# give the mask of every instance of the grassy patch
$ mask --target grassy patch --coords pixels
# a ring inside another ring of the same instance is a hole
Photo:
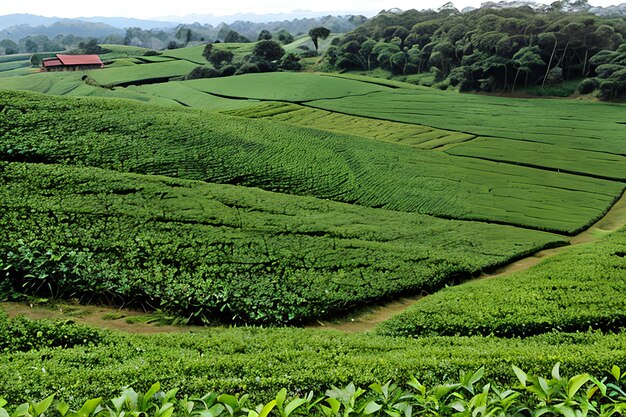
[[[452,143],[462,142],[472,139],[473,136],[457,132],[446,131],[425,126],[406,124],[347,115],[285,103],[268,103],[261,106],[228,112],[227,114],[253,118],[266,118],[273,121],[309,128],[315,128],[337,133],[355,135],[390,143],[409,146],[420,149],[432,149]]]
[[[211,79],[194,80],[185,82],[192,87],[202,91],[226,96],[256,99],[288,101],[296,102],[314,100],[324,98],[336,98],[354,95],[361,95],[373,92],[389,90],[388,87],[365,83],[352,80],[321,76],[305,73],[285,73],[246,74],[239,76]]]

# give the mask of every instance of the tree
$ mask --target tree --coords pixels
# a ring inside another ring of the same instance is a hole
[[[319,54],[319,39],[323,39],[321,40],[327,39],[330,34],[330,30],[324,27],[314,27],[309,31],[309,35],[315,47],[316,53],[317,54]]]
[[[79,52],[83,54],[103,54],[109,52],[98,45],[98,41],[95,39],[91,39],[87,42],[79,42],[78,48]]]
[[[277,37],[280,42],[284,44],[288,44],[293,42],[294,41],[294,37],[287,30],[283,29],[278,32]]]
[[[217,70],[212,68],[208,68],[204,66],[199,66],[195,68],[189,73],[185,77],[186,80],[200,79],[203,78],[212,78],[217,77],[221,74]]]
[[[241,35],[237,32],[233,30],[228,30],[228,31],[223,39],[225,43],[246,43],[251,42],[247,38]]]
[[[281,58],[285,53],[284,49],[277,42],[270,40],[260,40],[255,46],[253,50],[253,54],[259,58],[268,61],[275,61]]]
[[[300,57],[293,53],[288,53],[281,58],[280,64],[280,68],[284,70],[294,71],[298,71],[302,69],[302,65],[300,62]]]
[[[230,64],[232,62],[234,55],[231,51],[223,49],[215,49],[210,53],[209,60],[213,65],[216,69],[220,69],[222,66]]]
[[[38,45],[33,41],[29,39],[27,41],[26,39],[25,45],[26,51],[29,53],[33,53],[37,52],[38,48]]]
[[[203,50],[202,56],[208,61],[209,61],[210,56],[213,49],[213,43],[207,43]]]
[[[0,48],[4,49],[4,53],[7,55],[17,54],[19,50],[17,45],[14,41],[7,39],[0,41]]]
[[[272,38],[272,34],[267,30],[265,29],[261,31],[258,36],[258,41],[267,40],[271,40]]]
[[[517,70],[514,80],[512,90],[514,92],[518,76],[520,72],[524,72],[526,75],[526,81],[525,86],[527,85],[528,75],[531,72],[533,67],[545,66],[545,62],[541,59],[539,47],[534,45],[533,47],[525,47],[520,49],[513,57],[513,63]]]

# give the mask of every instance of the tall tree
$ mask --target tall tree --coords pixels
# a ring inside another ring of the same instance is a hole
[[[324,27],[314,27],[309,31],[309,35],[315,47],[316,53],[319,54],[319,39],[323,39],[321,40],[327,39],[330,34],[330,30]]]

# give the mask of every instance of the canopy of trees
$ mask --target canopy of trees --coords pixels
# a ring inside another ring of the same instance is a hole
[[[429,74],[434,83],[444,88],[451,85],[463,90],[512,91],[524,86],[544,86],[566,80],[582,80],[591,76],[595,81],[587,81],[587,89],[604,82],[605,88],[604,97],[614,97],[623,91],[622,80],[625,74],[616,66],[623,62],[622,51],[626,35],[626,20],[622,18],[603,18],[585,12],[585,2],[581,0],[571,3],[564,0],[553,4],[545,10],[535,10],[529,7],[505,8],[482,8],[463,14],[449,5],[437,11],[408,11],[401,13],[382,13],[345,36],[327,51],[326,62],[338,70],[370,70],[380,67],[400,76],[413,76],[417,74]]]

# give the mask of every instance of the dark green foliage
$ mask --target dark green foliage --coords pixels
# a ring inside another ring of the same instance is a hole
[[[284,70],[291,71],[298,71],[302,69],[302,65],[300,62],[300,57],[293,53],[289,53],[282,56],[279,67]]]
[[[500,386],[497,381],[482,382],[485,371],[484,367],[468,372],[461,372],[457,380],[444,382],[431,387],[420,382],[413,375],[406,383],[399,386],[390,380],[385,383],[371,383],[367,389],[356,386],[352,382],[342,388],[332,386],[323,395],[320,389],[305,394],[300,392],[289,394],[284,387],[270,401],[253,406],[249,393],[237,395],[210,393],[190,399],[188,394],[181,398],[178,387],[166,392],[160,391],[160,383],[154,383],[145,394],[126,387],[119,396],[103,401],[101,397],[78,403],[79,411],[71,410],[69,405],[62,399],[53,406],[60,415],[79,415],[85,417],[104,417],[141,414],[147,417],[167,415],[185,416],[264,417],[273,413],[284,417],[295,416],[323,416],[327,417],[339,415],[364,416],[394,416],[409,415],[442,417],[459,416],[459,408],[469,415],[484,413],[488,415],[520,415],[524,412],[540,414],[609,416],[620,413],[626,406],[623,378],[620,367],[615,365],[611,368],[610,379],[595,377],[587,373],[566,377],[560,376],[560,364],[556,363],[552,371],[552,378],[529,375],[517,367],[512,367],[521,384]],[[13,410],[13,406],[6,406],[6,400],[0,399],[0,412],[9,416],[7,409],[12,410],[15,417],[40,416],[52,409],[54,394],[38,403],[26,403]]]
[[[38,350],[57,347],[70,348],[81,346],[109,345],[111,340],[108,333],[91,327],[77,325],[69,321],[56,321],[30,320],[23,317],[9,318],[0,308],[0,355],[5,355],[13,352]]]
[[[324,27],[316,27],[309,30],[309,35],[315,47],[317,53],[319,49],[319,39],[327,39],[330,34],[330,30]]]
[[[498,265],[513,257],[560,241],[554,236],[499,226],[447,221],[416,215],[370,209],[231,186],[114,173],[93,169],[13,163],[0,165],[1,224],[5,233],[0,238],[0,255],[5,291],[20,291],[47,297],[68,297],[117,303],[132,302],[161,308],[197,321],[221,319],[249,323],[284,323],[309,321],[405,291],[436,288],[456,278]]]
[[[260,40],[254,47],[253,54],[257,57],[263,60],[270,61],[275,61],[280,59],[285,53],[284,49],[277,42],[270,40]]]
[[[210,62],[210,57],[213,50],[213,43],[207,43],[203,50],[202,55],[206,60]]]
[[[212,49],[209,55],[208,59],[213,65],[216,69],[220,69],[222,66],[227,65],[231,63],[234,57],[234,55],[232,51],[225,49]]]
[[[264,29],[259,34],[257,40],[259,41],[266,40],[270,40],[272,39],[272,35],[268,30]]]
[[[284,30],[280,30],[277,34],[277,38],[281,43],[286,44],[293,43],[294,39],[293,35],[287,31],[283,29]]]
[[[562,10],[540,11],[529,8],[483,8],[463,14],[445,6],[436,12],[412,10],[398,14],[381,13],[339,41],[336,49],[327,51],[326,62],[338,69],[370,70],[379,67],[398,75],[409,75],[437,71],[438,87],[459,86],[461,90],[516,91],[520,85],[542,87],[588,76],[593,67],[600,65],[592,58],[596,53],[610,54],[622,43],[626,34],[624,20],[605,18]],[[623,93],[619,76],[605,83],[603,96],[615,97]],[[381,54],[381,47],[371,55],[366,44],[373,42],[384,46],[391,52]],[[414,54],[409,52],[416,47]]]
[[[626,229],[596,244],[579,247],[546,261],[528,271],[487,280],[474,282],[444,290],[427,298],[380,326],[378,331],[383,334],[398,336],[449,335],[468,335],[477,334],[516,337],[554,331],[617,330],[622,329],[626,320],[626,303],[622,297],[615,296],[626,291],[625,273],[626,263],[623,250],[626,245]]]
[[[212,78],[217,77],[221,75],[219,71],[213,68],[209,68],[204,66],[199,66],[195,68],[189,73],[185,77],[186,80],[200,79],[203,78]]]
[[[480,367],[485,366],[485,379],[497,384],[517,385],[517,379],[511,368],[512,363],[532,374],[547,375],[556,362],[561,362],[561,373],[569,375],[586,372],[602,376],[613,364],[626,362],[625,335],[604,335],[592,333],[562,334],[549,334],[521,340],[477,337],[434,337],[415,340],[374,336],[370,334],[346,335],[331,331],[286,329],[235,328],[231,329],[210,329],[189,334],[164,334],[148,336],[116,334],[110,336],[113,342],[67,349],[34,349],[29,352],[0,353],[0,393],[14,403],[43,398],[55,393],[66,398],[72,396],[75,403],[94,397],[112,397],[118,395],[120,387],[133,386],[138,390],[147,391],[155,381],[160,381],[165,390],[179,388],[182,393],[201,394],[211,390],[234,393],[249,392],[253,401],[270,401],[281,388],[286,388],[290,393],[303,395],[309,391],[322,392],[332,386],[344,386],[350,382],[364,387],[376,381],[398,380],[403,381],[414,375],[425,385],[436,385],[454,378],[462,371],[472,374]]]

